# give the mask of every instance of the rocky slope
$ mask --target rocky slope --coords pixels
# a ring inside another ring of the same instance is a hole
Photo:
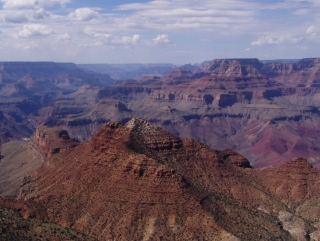
[[[198,68],[174,70],[162,77],[145,77],[137,81],[125,81],[118,85],[102,88],[86,86],[82,87],[76,92],[58,97],[50,104],[50,109],[46,108],[42,109],[43,113],[48,113],[48,124],[52,126],[58,126],[68,131],[71,137],[82,141],[87,140],[107,121],[120,121],[125,124],[132,117],[142,117],[181,137],[191,137],[206,143],[212,148],[222,150],[228,148],[234,149],[248,158],[253,166],[258,167],[275,166],[280,165],[299,157],[307,158],[316,166],[320,166],[319,125],[320,89],[316,84],[319,80],[319,59],[304,59],[297,63],[271,63],[263,64],[256,59],[219,59]],[[299,76],[300,80],[292,76]]]
[[[16,198],[20,187],[25,180],[23,178],[30,172],[41,166],[45,160],[53,155],[58,153],[62,150],[71,148],[79,144],[71,140],[67,132],[57,128],[49,128],[43,125],[39,125],[31,139],[32,140],[16,141],[3,144],[2,149],[2,157],[0,161],[0,196],[5,197],[11,197]]]
[[[277,168],[253,169],[247,159],[232,150],[219,151],[213,150],[206,145],[191,139],[181,139],[141,119],[132,119],[124,127],[118,122],[106,123],[89,141],[72,148],[63,150],[58,154],[51,156],[44,165],[33,172],[27,179],[21,189],[18,203],[27,203],[20,210],[25,218],[34,217],[47,220],[83,233],[99,240],[319,240],[319,193],[320,171],[313,168],[305,159],[299,159]],[[2,206],[14,208],[19,204],[2,202]]]
[[[4,200],[0,198],[0,239],[3,241],[24,241],[28,240],[33,241],[45,240],[52,241],[66,241],[71,240],[88,241],[86,240],[94,241],[95,239],[89,237],[53,223],[41,221],[34,219],[24,219],[17,211],[3,207],[2,206],[8,205],[9,200]],[[22,206],[15,202],[11,205],[18,206]]]

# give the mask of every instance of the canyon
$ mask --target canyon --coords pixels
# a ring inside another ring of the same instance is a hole
[[[0,223],[2,227],[0,237],[5,240],[37,240],[45,237],[50,240],[122,240],[319,240],[319,209],[320,127],[320,58],[310,58],[291,61],[260,61],[256,59],[217,59],[194,65],[189,64],[177,68],[173,66],[146,66],[145,70],[139,66],[112,66],[112,79],[107,71],[100,70],[105,65],[81,66],[69,63],[37,62],[0,62],[0,140],[1,148],[0,171]],[[131,78],[117,81],[122,68],[129,68],[123,75]],[[93,73],[94,68],[98,68],[99,73]]]
[[[0,144],[5,143],[11,140],[21,140],[21,138],[29,138],[38,125],[32,120],[37,117],[41,119],[36,112],[43,107],[50,105],[50,102],[58,95],[70,93],[77,90],[80,87],[87,84],[98,86],[105,86],[109,84],[113,84],[114,80],[109,76],[105,74],[88,73],[78,68],[75,64],[71,63],[37,62],[0,62]],[[42,118],[46,119],[46,113]]]
[[[158,75],[149,75],[150,69],[157,70],[157,65],[145,65],[146,71],[142,78],[119,81],[112,80],[102,69],[105,65],[79,66],[69,63],[37,62],[7,62],[1,63],[0,104],[0,142],[4,144],[8,142],[29,138],[38,125],[42,124],[67,130],[71,138],[78,141],[87,141],[107,121],[119,121],[124,124],[133,117],[140,117],[149,121],[180,137],[190,137],[205,143],[216,150],[232,149],[245,156],[254,167],[278,166],[299,157],[307,158],[316,167],[320,167],[319,127],[320,83],[320,60],[316,58],[282,62],[267,61],[263,63],[256,59],[218,59],[195,65],[185,65],[178,68],[168,65],[159,65]],[[116,65],[112,68],[126,68],[129,72],[137,69],[140,77],[143,65]],[[90,72],[96,68],[100,68],[99,73]],[[160,72],[167,66],[169,73]]]
[[[106,240],[288,240],[319,240],[319,195],[320,171],[314,168],[306,159],[300,158],[278,167],[254,169],[246,158],[229,149],[222,151],[213,150],[208,145],[189,138],[179,138],[157,126],[139,118],[133,118],[123,125],[119,122],[110,122],[103,125],[90,141],[70,146],[71,141],[66,131],[40,126],[30,141],[44,158],[43,164],[24,177],[17,199],[0,199],[0,214],[6,226],[0,234],[0,238],[11,233],[28,237],[35,232],[37,237],[41,235],[49,240],[56,240],[52,234],[54,225],[59,230],[60,240],[68,240],[72,232],[74,240]],[[59,151],[47,152],[52,143],[58,143]],[[9,226],[19,221],[27,228],[22,230],[17,224]]]
[[[70,137],[79,141],[87,141],[107,121],[119,121],[124,124],[133,117],[140,117],[153,123],[178,136],[194,138],[209,145],[211,148],[221,150],[230,148],[245,156],[254,167],[278,166],[299,157],[307,158],[316,167],[320,167],[319,127],[320,83],[320,68],[319,59],[303,59],[295,63],[262,63],[257,59],[218,59],[195,66],[188,65],[171,71],[163,76],[145,76],[136,80],[125,80],[112,86],[102,87],[87,85],[80,87],[77,91],[57,96],[46,106],[40,108],[33,120],[36,126],[44,121],[50,126],[57,126],[68,131]]]

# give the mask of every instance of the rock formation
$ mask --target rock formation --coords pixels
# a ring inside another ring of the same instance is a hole
[[[70,138],[67,131],[59,129],[60,128],[49,128],[46,126],[42,124],[42,125],[38,126],[32,138],[31,139],[31,143],[36,146],[38,146],[34,149],[38,149],[44,158],[45,159],[49,158],[50,157],[54,154],[59,153],[61,149],[68,149],[73,147],[77,145],[77,143],[70,139]]]
[[[19,140],[30,137],[37,126],[43,122],[67,130],[71,138],[86,142],[107,121],[119,121],[124,124],[133,117],[141,117],[181,137],[190,137],[206,143],[212,148],[220,150],[230,148],[236,150],[250,160],[252,166],[261,167],[281,165],[298,157],[308,158],[316,167],[320,167],[319,127],[320,90],[319,59],[303,59],[294,63],[292,61],[267,63],[263,64],[258,59],[221,59],[205,62],[197,66],[174,69],[165,75],[147,76],[137,80],[120,81],[115,86],[100,86],[109,82],[102,76],[81,71],[73,64],[44,63],[3,63],[0,71],[2,74],[0,86],[0,142],[4,143],[11,140]]]
[[[139,119],[132,119],[124,126],[118,122],[111,122],[104,125],[89,141],[51,156],[44,165],[33,172],[26,180],[20,191],[18,203],[26,203],[23,213],[25,218],[29,216],[47,220],[90,236],[98,240],[317,240],[319,229],[319,193],[320,172],[304,159],[299,159],[281,167],[260,169],[252,169],[247,159],[232,150],[218,151],[210,149],[206,144],[190,139],[179,138],[146,121]],[[14,208],[16,204],[2,202],[1,206]]]
[[[246,156],[254,167],[278,166],[299,157],[307,158],[316,166],[320,166],[319,127],[320,89],[316,84],[319,80],[319,59],[304,59],[297,63],[271,63],[263,64],[256,59],[221,59],[212,61],[198,68],[186,69],[177,69],[162,77],[145,77],[137,81],[131,80],[120,83],[116,86],[101,88],[88,86],[70,94],[60,96],[50,103],[51,107],[48,122],[52,126],[56,125],[68,131],[71,137],[82,141],[87,140],[107,121],[119,121],[124,124],[132,117],[140,116],[181,137],[191,137],[206,143],[212,148],[220,150],[231,148]],[[295,74],[300,78],[295,80]]]
[[[21,214],[24,204],[19,203],[12,200],[5,200],[0,198],[0,239],[3,241],[10,241],[43,240],[54,241],[58,240],[63,241],[73,240],[86,241],[94,241],[95,239],[87,236],[53,223],[47,222],[42,222],[38,220],[34,219],[25,219],[20,215],[19,215],[18,211],[3,207],[1,206],[9,206],[18,209]]]
[[[59,153],[61,150],[75,147],[78,143],[71,140],[67,132],[58,128],[49,128],[44,125],[39,125],[34,134],[30,140],[10,142],[3,145],[2,150],[2,159],[0,163],[0,196],[5,197],[17,197],[19,189],[23,182],[28,180],[23,178],[30,172],[39,167],[45,162],[45,160],[55,154]]]
[[[13,140],[21,140],[21,138],[30,138],[37,125],[48,120],[48,111],[42,110],[38,112],[42,107],[50,109],[49,103],[57,96],[77,90],[81,86],[89,84],[102,87],[113,83],[113,81],[109,76],[105,74],[87,73],[79,69],[75,64],[69,63],[39,62],[0,62],[0,129],[0,144]]]

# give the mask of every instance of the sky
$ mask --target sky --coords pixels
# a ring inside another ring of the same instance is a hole
[[[92,0],[0,0],[0,61],[45,61],[87,63],[153,63],[194,64],[209,60],[221,58],[257,58],[261,60],[274,59],[297,59],[311,57],[320,57],[320,0],[266,0],[262,1],[248,0]]]

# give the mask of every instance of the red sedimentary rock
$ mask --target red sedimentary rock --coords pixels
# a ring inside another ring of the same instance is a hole
[[[212,150],[206,145],[191,139],[181,139],[141,119],[132,119],[124,126],[117,122],[106,123],[89,141],[72,148],[64,150],[48,159],[45,164],[28,177],[20,192],[20,199],[33,203],[51,221],[86,234],[100,240],[230,240],[268,240],[272,239],[285,240],[307,240],[311,237],[316,237],[319,217],[315,211],[320,207],[318,201],[319,193],[320,172],[312,167],[306,160],[300,159],[281,167],[258,170],[253,169],[245,158],[231,150],[219,151]],[[315,212],[310,216],[310,209]]]

